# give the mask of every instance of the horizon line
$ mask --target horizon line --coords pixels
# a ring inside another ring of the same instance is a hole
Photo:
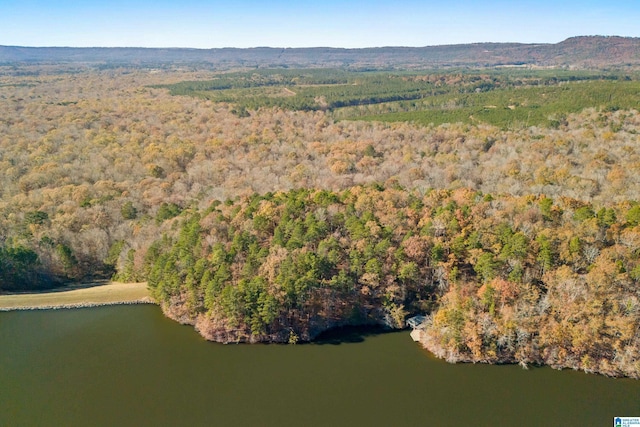
[[[6,45],[0,44],[0,47],[11,48],[44,49],[149,49],[188,50],[211,50],[234,49],[242,50],[259,49],[329,49],[352,50],[380,49],[391,48],[403,48],[412,49],[472,45],[493,44],[542,45],[553,45],[561,43],[574,38],[610,38],[633,39],[640,39],[640,37],[631,36],[609,35],[579,35],[572,36],[556,42],[524,42],[510,41],[504,42],[486,41],[462,43],[458,43],[426,45],[395,45],[356,47],[324,46],[304,46],[294,47],[272,46],[261,46],[239,47],[228,46],[222,47],[191,47],[165,46],[161,47],[143,46],[68,46],[42,45],[38,46],[16,45]]]

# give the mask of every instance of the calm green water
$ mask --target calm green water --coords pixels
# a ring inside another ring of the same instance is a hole
[[[348,338],[351,342],[291,346],[273,345],[223,345],[206,342],[189,327],[181,326],[163,317],[156,306],[120,306],[88,309],[0,313],[0,426],[201,426],[449,426],[611,426],[613,416],[640,416],[640,381],[612,379],[570,371],[559,372],[546,368],[523,370],[516,366],[452,365],[434,359],[412,342],[407,332]]]

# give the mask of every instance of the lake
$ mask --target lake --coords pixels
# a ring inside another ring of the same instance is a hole
[[[0,313],[0,425],[15,426],[162,426],[435,426],[456,425],[479,426],[611,426],[613,416],[640,416],[640,380],[613,379],[571,371],[556,371],[549,368],[522,369],[518,366],[452,365],[434,358],[410,339],[408,331],[376,334],[356,330],[344,335],[328,337],[322,344],[288,345],[223,345],[205,341],[190,327],[180,325],[164,317],[157,306],[142,305]]]

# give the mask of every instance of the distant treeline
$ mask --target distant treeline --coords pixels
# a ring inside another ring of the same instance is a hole
[[[84,66],[109,66],[113,64],[127,68],[140,67],[190,67],[205,69],[271,68],[279,67],[290,68],[328,67],[409,69],[432,67],[484,67],[525,65],[530,66],[583,68],[631,67],[640,65],[640,39],[631,37],[601,36],[579,36],[554,44],[537,43],[533,44],[513,43],[481,43],[417,47],[383,47],[351,49],[319,47],[311,48],[281,48],[261,47],[245,49],[232,48],[200,49],[174,48],[90,48],[0,46],[0,64],[68,64]]]

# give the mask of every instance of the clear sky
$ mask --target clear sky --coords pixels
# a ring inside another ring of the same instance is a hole
[[[207,0],[0,0],[0,45],[38,46],[179,47],[207,48],[222,47],[304,47],[319,46],[342,47],[417,46],[479,42],[535,42],[554,43],[576,35],[603,35],[640,36],[640,0],[441,0],[437,1],[345,0],[297,1]]]

